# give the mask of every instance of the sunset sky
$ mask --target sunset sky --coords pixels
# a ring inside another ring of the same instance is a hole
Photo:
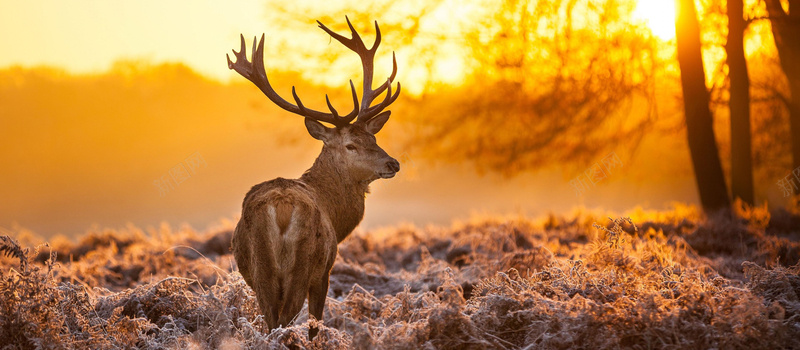
[[[6,49],[0,57],[0,67],[20,65],[24,67],[45,66],[57,67],[73,73],[90,73],[108,70],[117,60],[138,60],[148,62],[181,62],[209,77],[225,82],[239,78],[227,68],[224,55],[239,47],[239,34],[244,34],[249,49],[253,37],[267,33],[267,47],[273,46],[272,50],[265,50],[265,63],[268,68],[283,67],[304,71],[313,70],[305,78],[313,76],[322,83],[345,86],[340,82],[347,76],[336,72],[358,68],[358,60],[345,60],[343,69],[323,70],[317,65],[309,67],[303,54],[321,55],[330,48],[328,36],[316,27],[316,18],[292,18],[301,25],[299,30],[288,29],[274,22],[282,15],[265,0],[251,0],[224,2],[208,0],[194,1],[183,0],[163,2],[154,0],[134,1],[112,1],[80,0],[67,2],[52,0],[29,2],[0,0],[0,29],[4,35],[0,35],[0,45]],[[452,25],[451,16],[471,12],[475,6],[459,6],[455,12],[442,5],[423,29],[453,36],[457,28]],[[450,50],[439,56],[433,69],[442,81],[456,81],[464,72],[463,62],[456,51]],[[425,81],[428,72],[418,67],[411,66],[398,74],[407,81]],[[405,85],[413,94],[422,90],[421,84],[410,83]],[[411,60],[413,53],[400,50],[397,54],[399,59]],[[391,60],[391,50],[381,51],[377,60]],[[334,6],[325,1],[316,6],[313,1],[301,1],[316,7]],[[332,28],[341,29],[343,23],[328,23]],[[365,35],[372,40],[372,32]]]
[[[127,1],[78,0],[74,1],[45,0],[39,1],[20,1],[0,0],[0,47],[5,48],[0,56],[0,67],[19,65],[27,67],[42,65],[60,67],[77,74],[107,70],[115,60],[123,59],[143,59],[154,62],[172,61],[183,62],[206,75],[226,81],[235,75],[226,68],[224,56],[238,41],[239,33],[262,33],[265,29],[265,6],[258,0],[227,2],[209,0],[189,1],[159,1],[155,0]]]
[[[20,65],[24,67],[51,66],[61,68],[73,73],[88,73],[108,70],[116,60],[143,60],[149,62],[182,62],[205,75],[224,82],[238,78],[225,64],[224,55],[232,49],[238,49],[239,36],[242,32],[248,41],[248,48],[252,37],[266,32],[268,37],[276,37],[280,40],[292,40],[291,33],[269,21],[276,16],[265,0],[246,0],[231,2],[200,0],[159,1],[155,0],[125,1],[76,0],[67,2],[55,0],[27,1],[0,0],[0,47],[6,48],[0,56],[0,67]],[[672,1],[646,0],[637,5],[633,20],[646,23],[658,37],[670,41],[674,36],[674,6]],[[429,23],[425,23],[426,29],[444,35],[457,35],[459,17],[468,17],[481,11],[476,8],[481,0],[439,7]],[[440,55],[434,68],[444,81],[456,81],[466,68],[458,55]],[[315,27],[314,18],[296,19],[307,23],[306,31],[316,35],[313,39],[326,40],[327,36]],[[411,81],[419,80],[424,73],[420,71],[400,71],[401,75],[410,77]],[[265,51],[266,65],[272,64],[270,56],[286,56],[285,52]],[[329,71],[324,82],[333,83],[339,76],[330,77]],[[411,83],[412,90],[419,89]]]
[[[586,206],[620,210],[638,205],[664,207],[672,201],[695,202],[696,196],[682,129],[669,121],[679,117],[674,92],[659,101],[659,118],[667,120],[666,131],[643,142],[642,149],[608,148],[621,156],[625,169],[585,195],[576,196],[570,182],[607,154],[553,168],[546,167],[511,178],[478,172],[471,165],[425,160],[402,146],[414,134],[413,120],[438,120],[429,110],[459,110],[447,102],[460,96],[449,92],[482,68],[473,47],[489,29],[480,24],[497,0],[440,0],[416,24],[406,21],[429,2],[355,1],[334,2],[259,0],[228,2],[202,1],[0,0],[0,80],[0,111],[3,124],[0,160],[14,167],[0,174],[0,227],[27,226],[45,234],[80,232],[94,223],[104,226],[154,225],[163,220],[175,224],[186,222],[201,228],[217,219],[237,216],[243,196],[251,185],[279,176],[296,177],[311,164],[321,145],[307,135],[300,118],[275,108],[258,90],[227,67],[225,54],[239,48],[239,34],[244,33],[249,53],[253,37],[266,33],[265,64],[278,92],[288,98],[291,85],[299,84],[299,92],[312,108],[324,108],[324,94],[330,93],[334,101],[348,94],[347,79],[360,83],[361,66],[356,56],[331,39],[314,22],[320,17],[335,31],[348,35],[343,13],[358,12],[350,17],[369,46],[374,38],[373,19],[380,22],[384,40],[375,59],[376,82],[390,72],[392,52],[396,52],[403,91],[387,128],[378,137],[379,144],[404,164],[398,178],[374,183],[363,227],[391,225],[403,222],[443,224],[474,212],[520,212],[540,214]],[[620,4],[637,31],[648,27],[670,61],[675,37],[673,1],[646,0]],[[163,197],[152,184],[192,154],[201,154],[208,168]],[[712,48],[707,66],[713,68],[722,54]],[[393,10],[376,16],[368,11],[390,3]],[[764,185],[763,192],[776,197],[774,186]],[[750,53],[761,47],[750,36]],[[481,83],[467,89],[481,95]],[[659,88],[671,86],[660,81]]]

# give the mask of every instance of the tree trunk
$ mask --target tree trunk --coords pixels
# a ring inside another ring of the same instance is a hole
[[[744,49],[744,36],[745,24],[743,10],[743,0],[727,0],[727,11],[729,28],[726,47],[730,84],[730,99],[729,103],[730,117],[731,167],[731,198],[739,198],[750,205],[754,205],[753,174],[752,167],[750,109],[749,79]]]
[[[700,34],[695,7],[694,0],[676,0],[677,11],[676,30],[677,54],[681,75],[686,123],[689,147],[701,204],[707,212],[729,207],[730,203],[721,165],[713,128],[713,121],[709,106],[709,94],[705,85],[705,76],[701,52]]]
[[[790,94],[787,105],[789,112],[793,162],[792,169],[800,168],[800,39],[800,0],[789,0],[789,11],[784,11],[780,0],[765,0],[772,28],[773,35],[783,71],[789,82]],[[795,193],[800,195],[800,189],[795,188]]]

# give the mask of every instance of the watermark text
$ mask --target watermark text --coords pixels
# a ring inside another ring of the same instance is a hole
[[[623,166],[622,162],[615,152],[612,151],[599,162],[594,163],[582,173],[569,182],[575,192],[575,196],[582,196],[590,187],[594,187],[599,183],[610,176],[614,172],[619,171]]]
[[[161,198],[167,195],[170,191],[179,186],[193,176],[197,174],[200,168],[207,167],[207,164],[205,160],[199,152],[195,152],[179,163],[170,168],[165,174],[153,181],[154,185],[158,191]]]

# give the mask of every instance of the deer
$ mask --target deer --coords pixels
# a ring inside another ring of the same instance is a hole
[[[385,109],[397,99],[400,93],[399,81],[393,94],[392,87],[397,71],[396,57],[393,52],[393,70],[388,79],[376,88],[372,89],[374,56],[381,41],[381,32],[375,20],[375,42],[368,50],[347,16],[347,24],[351,32],[351,38],[344,37],[317,21],[320,29],[360,56],[363,70],[363,86],[360,104],[352,79],[350,85],[354,107],[347,115],[340,115],[325,95],[329,113],[306,108],[292,86],[293,105],[277,94],[268,81],[263,61],[264,33],[258,43],[253,39],[252,60],[247,59],[244,36],[240,34],[241,46],[239,53],[233,50],[235,63],[228,56],[228,67],[250,81],[276,105],[287,111],[304,117],[305,126],[310,136],[323,142],[322,150],[312,166],[297,179],[276,178],[253,186],[243,200],[241,216],[234,230],[231,246],[239,270],[245,282],[255,293],[259,308],[270,330],[282,326],[288,326],[300,311],[307,297],[309,315],[322,322],[331,270],[338,252],[338,246],[362,221],[365,208],[365,197],[372,181],[393,178],[400,169],[400,163],[378,146],[375,136],[389,119],[391,112]],[[318,327],[311,325],[308,335],[311,340],[318,333]],[[372,103],[385,91],[385,97],[377,104]]]

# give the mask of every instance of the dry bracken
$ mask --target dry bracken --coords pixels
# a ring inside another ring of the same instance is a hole
[[[342,243],[331,277],[324,323],[309,318],[306,307],[290,325],[269,331],[252,292],[237,271],[230,252],[216,244],[230,239],[230,228],[200,234],[187,229],[174,232],[166,228],[148,234],[135,230],[94,232],[78,243],[66,242],[37,247],[22,247],[12,238],[3,236],[0,263],[0,349],[64,348],[163,348],[228,349],[255,348],[360,349],[479,349],[656,348],[660,349],[739,348],[764,349],[800,348],[800,285],[797,236],[796,215],[775,211],[768,220],[757,209],[731,217],[703,218],[676,212],[630,213],[630,219],[603,219],[589,212],[570,219],[552,216],[543,220],[488,218],[454,225],[450,228],[399,228],[354,234]],[[320,330],[312,341],[306,335],[311,326]]]

